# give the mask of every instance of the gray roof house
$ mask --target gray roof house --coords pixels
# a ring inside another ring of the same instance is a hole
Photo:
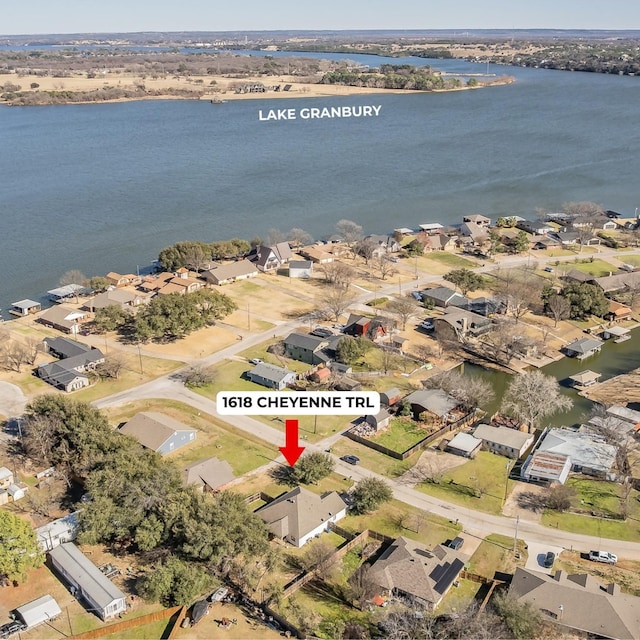
[[[195,485],[200,491],[218,491],[235,479],[232,469],[228,462],[213,457],[198,461],[188,466],[184,471],[183,476],[185,483]]]
[[[476,456],[482,445],[482,440],[479,439],[467,433],[459,432],[450,440],[446,447],[446,450],[457,455],[469,458],[473,458]]]
[[[290,260],[289,263],[289,278],[299,278],[306,279],[311,278],[313,271],[313,262],[310,260]]]
[[[246,259],[238,261],[224,264],[220,264],[202,272],[199,276],[204,279],[210,284],[218,285],[219,286],[235,282],[237,280],[241,280],[257,276],[259,272],[257,266],[252,262]]]
[[[434,305],[441,307],[456,306],[460,307],[468,304],[469,300],[464,296],[453,289],[443,286],[434,288],[422,290],[421,293],[423,300],[428,300],[432,301]]]
[[[346,515],[347,505],[336,491],[320,496],[302,487],[297,487],[258,509],[255,513],[264,521],[274,537],[282,539],[297,547],[301,547],[308,541],[328,528],[329,523],[337,522]]]
[[[141,445],[162,455],[166,455],[192,442],[196,439],[197,430],[188,427],[184,424],[164,414],[155,412],[141,412],[132,417],[129,421],[120,428],[121,433],[132,436],[138,440]]]
[[[456,399],[452,397],[444,391],[440,389],[423,389],[417,390],[406,396],[405,400],[409,402],[415,418],[417,418],[421,412],[428,411],[434,414],[444,420],[447,416],[459,403]]]
[[[609,293],[623,290],[627,288],[633,288],[640,285],[640,271],[629,273],[624,273],[597,278],[594,278],[594,283],[602,289],[604,293]]]
[[[44,311],[37,321],[46,326],[54,328],[62,332],[70,334],[75,334],[79,332],[80,321],[86,317],[86,313],[64,305],[57,305]]]
[[[306,363],[312,365],[327,363],[332,360],[324,351],[329,345],[328,339],[308,334],[297,333],[293,332],[283,340],[286,356],[294,360]]]
[[[539,610],[545,620],[550,621],[560,626],[580,631],[592,637],[608,638],[619,640],[640,640],[640,598],[623,593],[618,585],[614,583],[603,585],[594,576],[587,574],[578,574],[568,575],[559,569],[552,575],[517,567],[509,588],[509,593],[522,603],[529,603]]]
[[[40,527],[36,529],[37,541],[45,552],[49,551],[63,543],[75,540],[79,529],[78,512],[74,512]]]
[[[369,579],[387,593],[411,598],[417,600],[431,609],[435,609],[463,570],[468,557],[450,548],[439,545],[430,550],[423,544],[401,536],[388,547],[372,565],[369,574]]]
[[[591,356],[599,352],[603,346],[604,342],[596,338],[586,337],[584,338],[578,339],[566,346],[565,351],[566,355],[570,357],[575,357],[581,360]]]
[[[281,390],[295,381],[297,377],[296,373],[287,369],[263,362],[258,364],[246,374],[251,381],[257,384],[270,388]]]
[[[72,589],[72,593],[89,604],[90,610],[94,612],[103,620],[117,615],[126,611],[126,595],[118,588],[72,543],[68,542],[57,546],[49,552],[49,558],[54,569],[68,582]]]
[[[281,242],[271,246],[261,246],[257,248],[255,256],[252,258],[259,270],[266,272],[278,269],[283,265],[289,262],[293,254],[288,242]]]
[[[123,309],[129,307],[136,307],[150,300],[147,294],[142,294],[139,292],[133,292],[122,289],[115,288],[99,294],[88,301],[85,306],[92,312],[112,306],[117,306]]]
[[[480,439],[485,447],[490,451],[514,459],[520,458],[533,443],[535,439],[535,435],[513,429],[506,427],[496,427],[484,424],[480,424],[473,433],[474,437]]]
[[[68,392],[89,386],[89,378],[86,372],[94,370],[97,366],[105,361],[105,357],[100,350],[66,338],[46,338],[44,342],[49,352],[61,358],[59,361],[40,365],[37,370],[38,377],[55,387]]]
[[[451,339],[455,339],[462,340],[471,337],[477,337],[491,331],[493,327],[493,323],[491,319],[485,316],[469,311],[455,307],[448,307],[443,316],[434,318],[433,320],[434,328],[436,334],[443,334]]]
[[[365,416],[366,423],[373,427],[376,431],[387,427],[389,424],[391,415],[386,408],[382,408],[378,414],[373,415],[373,414]]]

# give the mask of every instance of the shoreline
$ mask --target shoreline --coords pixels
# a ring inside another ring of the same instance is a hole
[[[115,85],[102,79],[90,79],[82,77],[62,78],[35,78],[38,82],[39,87],[21,89],[21,95],[44,93],[52,93],[57,97],[65,93],[69,94],[92,93],[106,88],[125,90],[137,89],[143,86],[149,91],[160,92],[154,95],[138,95],[131,97],[110,98],[102,100],[65,100],[48,103],[23,104],[9,101],[0,102],[0,105],[11,107],[117,103],[153,100],[184,100],[207,101],[218,103],[247,100],[256,100],[346,97],[376,95],[430,94],[480,89],[507,85],[515,83],[515,79],[511,77],[494,78],[485,84],[438,89],[428,91],[420,90],[388,89],[314,83],[304,83],[296,82],[286,77],[272,80],[277,85],[291,85],[291,89],[287,91],[268,90],[263,92],[237,93],[234,86],[238,84],[265,84],[271,80],[260,77],[251,77],[239,79],[232,79],[224,77],[208,77],[209,86],[204,86],[204,78],[183,79],[179,78],[150,80],[139,76],[120,77]],[[171,91],[191,91],[192,95],[176,95]],[[17,83],[25,82],[25,77],[15,79]],[[211,88],[213,82],[216,89]]]

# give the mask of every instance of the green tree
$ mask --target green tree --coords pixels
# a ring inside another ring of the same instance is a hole
[[[525,251],[529,248],[529,236],[525,231],[521,230],[514,239],[513,244],[514,249],[516,253],[521,253]]]
[[[530,602],[520,602],[505,590],[495,596],[492,603],[500,617],[513,634],[517,640],[526,640],[539,637],[542,629],[542,618],[539,610]]]
[[[335,463],[329,454],[322,452],[314,452],[301,456],[295,466],[291,468],[290,477],[292,482],[298,484],[316,484],[321,480],[329,475],[335,469]]]
[[[339,361],[346,364],[353,364],[366,354],[366,352],[374,346],[372,342],[363,336],[354,337],[350,336],[345,336],[339,340],[336,347],[337,356]]]
[[[605,296],[603,290],[596,286],[586,283],[568,283],[561,291],[560,295],[566,298],[569,302],[571,306],[570,317],[573,319],[583,319],[591,315],[601,318],[608,312],[609,302]]]
[[[142,596],[147,600],[158,601],[165,606],[171,606],[188,605],[212,585],[211,577],[201,567],[196,564],[186,562],[175,556],[169,555],[163,562],[158,564],[140,579],[137,586]]]
[[[459,288],[462,294],[465,295],[469,292],[479,289],[484,285],[484,278],[480,275],[466,268],[463,268],[450,271],[443,276],[444,279],[452,283]]]
[[[89,288],[97,292],[106,290],[110,286],[110,282],[107,278],[100,276],[95,276],[89,279],[88,284]]]
[[[99,333],[103,333],[116,330],[126,326],[132,321],[133,317],[131,313],[123,308],[119,305],[114,304],[96,310],[93,323],[95,330]]]
[[[353,508],[356,513],[361,514],[366,514],[379,508],[382,504],[391,500],[393,496],[391,488],[388,483],[381,479],[373,477],[368,477],[357,482],[352,493],[354,504]]]
[[[44,562],[44,555],[37,541],[36,534],[30,523],[3,509],[0,512],[0,577],[5,577],[10,580],[20,582],[25,582],[27,571],[41,566]]]

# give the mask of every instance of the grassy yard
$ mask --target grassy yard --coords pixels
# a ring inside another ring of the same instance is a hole
[[[640,255],[624,255],[626,256],[621,256],[619,259],[623,261],[624,263],[631,264],[635,266],[640,266]]]
[[[89,402],[112,395],[162,376],[184,365],[180,362],[144,356],[142,358],[142,374],[140,370],[140,361],[137,356],[129,355],[126,364],[117,380],[111,379],[100,379],[89,387],[73,393],[73,399]]]
[[[421,483],[415,488],[428,494],[472,509],[497,515],[501,513],[505,493],[506,467],[509,461],[505,458],[486,451],[480,451],[475,459],[446,473],[440,484],[428,483]],[[513,487],[513,481],[508,480],[508,492]]]
[[[471,558],[469,568],[470,572],[475,573],[489,578],[493,578],[496,571],[500,572],[513,573],[517,565],[522,567],[526,564],[527,556],[524,541],[518,539],[516,548],[521,556],[517,560],[513,552],[513,538],[509,538],[498,534],[491,534],[483,540]]]
[[[478,266],[476,262],[456,254],[443,251],[435,251],[426,255],[426,260],[435,262],[441,265],[444,265],[451,268],[473,268]]]
[[[466,610],[475,598],[482,585],[467,579],[459,579],[457,587],[454,585],[445,596],[438,608],[438,614],[454,613]]]
[[[371,438],[375,442],[392,450],[401,453],[405,451],[425,438],[429,433],[409,418],[393,418],[390,423],[389,427],[385,429],[380,433]]]
[[[551,527],[582,534],[606,538],[640,542],[640,523],[637,519],[624,521],[620,520],[611,520],[582,515],[545,510],[542,517],[542,524]]]
[[[299,426],[300,440],[312,443],[317,442],[339,431],[343,431],[349,428],[351,425],[349,416],[335,416],[325,415],[315,416],[304,415],[300,416],[296,416]],[[279,429],[284,431],[284,419],[274,416],[254,416],[255,419],[273,428]]]
[[[616,272],[617,268],[611,264],[601,259],[595,259],[591,262],[573,262],[561,263],[560,268],[574,269],[578,271],[598,277],[608,276],[610,272]]]
[[[279,452],[259,439],[235,428],[214,417],[199,412],[188,405],[173,401],[149,400],[127,404],[125,409],[109,410],[110,421],[118,423],[125,421],[140,411],[155,411],[166,414],[198,430],[196,441],[171,455],[168,459],[173,462],[181,469],[196,461],[212,457],[216,457],[229,463],[235,475],[240,476],[273,460]]]
[[[416,453],[404,460],[398,460],[378,452],[366,446],[343,437],[332,448],[332,453],[339,456],[350,454],[359,457],[364,467],[375,470],[376,472],[391,478],[397,478],[410,469],[418,460],[420,452]]]

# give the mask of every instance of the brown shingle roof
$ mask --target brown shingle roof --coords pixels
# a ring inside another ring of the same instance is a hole
[[[164,414],[153,412],[141,412],[132,417],[120,430],[124,434],[133,436],[145,447],[155,451],[159,449],[169,438],[179,431],[194,431],[186,425]]]

